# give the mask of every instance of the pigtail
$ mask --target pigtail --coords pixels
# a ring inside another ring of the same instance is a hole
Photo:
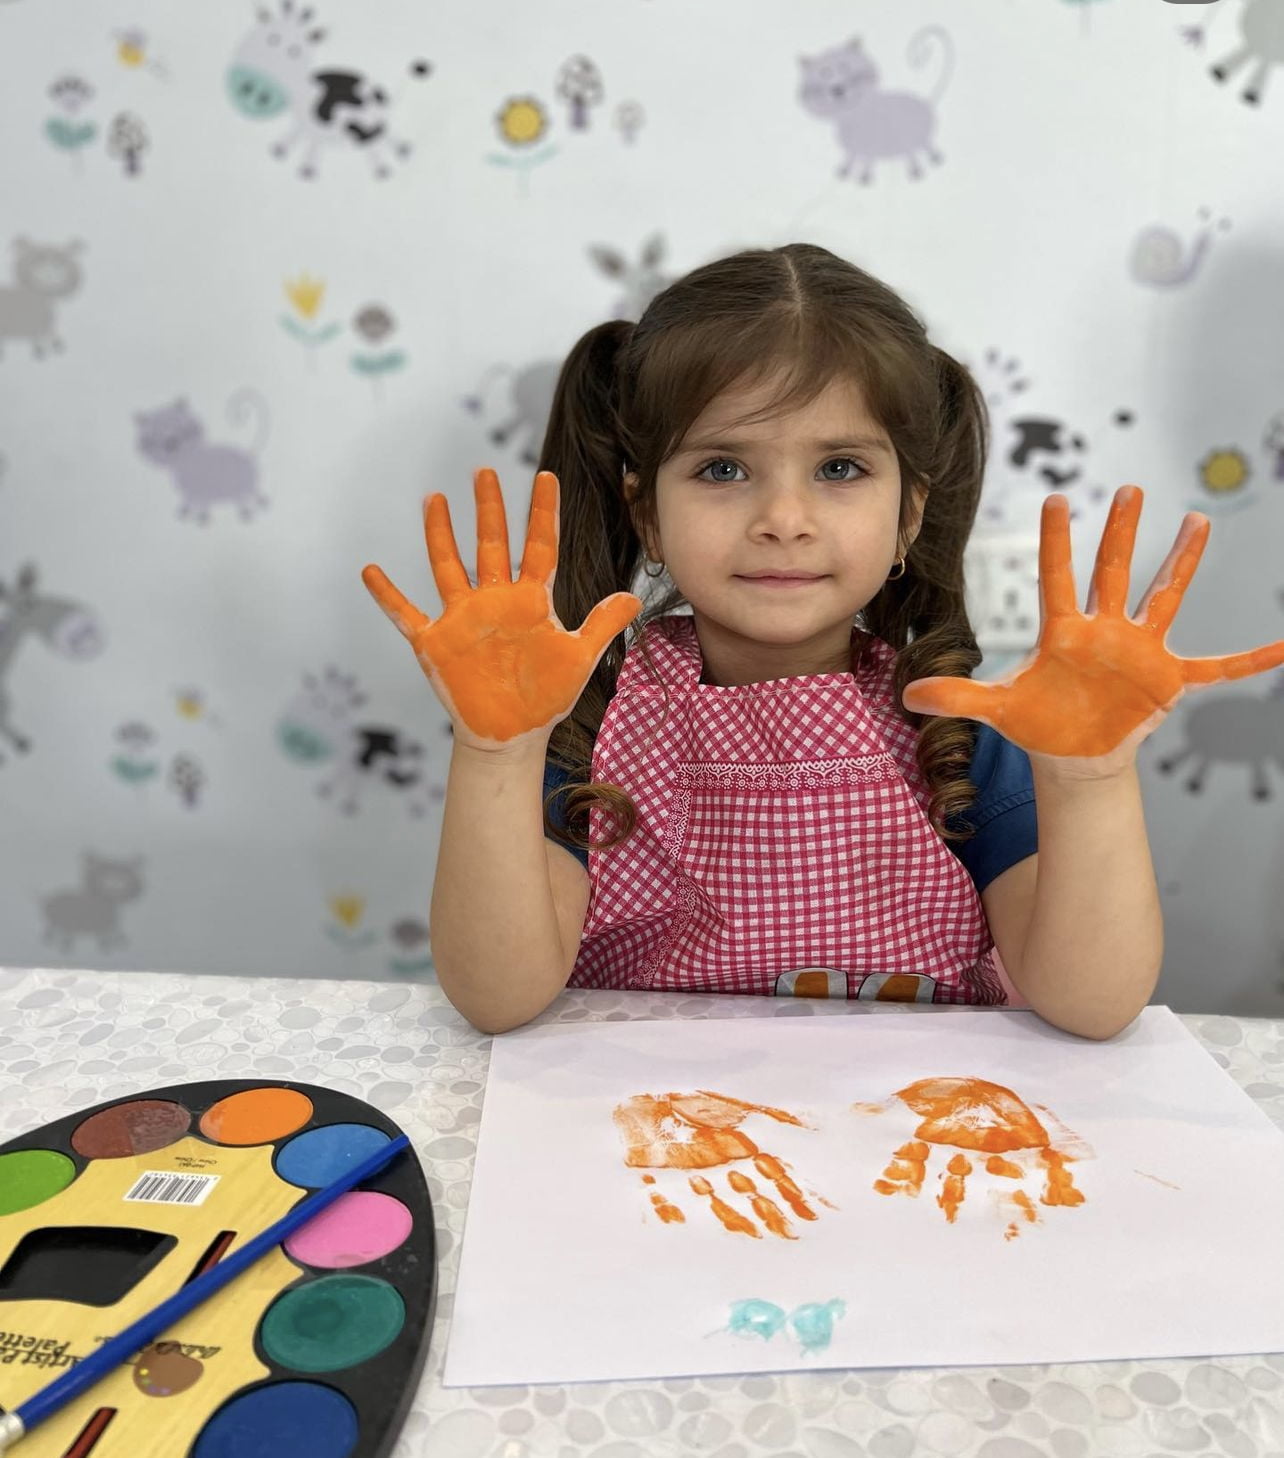
[[[931,346],[939,410],[935,449],[931,453],[926,504],[920,533],[906,555],[905,575],[887,583],[866,611],[867,626],[898,650],[893,679],[894,702],[900,707],[904,687],[914,679],[940,675],[970,677],[982,658],[967,612],[964,591],[963,555],[979,504],[988,446],[988,413],[983,394],[969,371],[946,352]],[[901,706],[902,715],[920,730],[917,751],[918,766],[930,790],[928,818],[946,841],[970,839],[973,831],[957,819],[973,802],[977,791],[968,776],[978,726],[968,719],[913,714]]]
[[[558,475],[560,486],[560,532],[557,569],[553,585],[553,608],[560,622],[571,631],[579,627],[598,603],[615,592],[630,591],[642,558],[642,547],[623,495],[623,475],[627,463],[618,414],[620,356],[635,328],[629,321],[613,320],[590,329],[573,347],[560,370],[538,467]],[[608,845],[624,839],[636,823],[636,808],[622,788],[599,783],[589,786],[593,744],[616,686],[626,649],[624,633],[607,647],[570,715],[553,728],[549,743],[549,760],[570,773],[567,784],[544,799],[545,829],[561,842],[587,848],[587,810],[595,801],[614,813],[621,829]],[[562,796],[565,832],[550,819],[550,805]]]

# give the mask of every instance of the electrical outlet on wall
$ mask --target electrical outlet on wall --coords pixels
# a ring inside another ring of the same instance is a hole
[[[969,614],[982,653],[1032,650],[1038,637],[1040,618],[1038,587],[1039,538],[1025,535],[993,535],[973,539],[965,550],[965,593]]]

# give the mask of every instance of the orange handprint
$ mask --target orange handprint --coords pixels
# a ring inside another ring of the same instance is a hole
[[[818,1217],[780,1159],[763,1151],[739,1126],[750,1114],[761,1114],[785,1124],[806,1127],[800,1119],[784,1110],[741,1101],[703,1089],[687,1094],[635,1095],[616,1107],[612,1115],[626,1147],[625,1165],[648,1170],[701,1170],[748,1161],[799,1219],[812,1221]],[[727,1171],[726,1182],[732,1192],[743,1197],[766,1231],[781,1238],[797,1238],[783,1209],[740,1167]],[[762,1231],[751,1218],[719,1195],[706,1175],[690,1174],[687,1183],[697,1195],[709,1201],[711,1210],[727,1230],[761,1239]],[[684,1223],[685,1215],[657,1186],[656,1175],[645,1174],[652,1204],[663,1223]]]
[[[641,599],[628,592],[614,593],[595,606],[579,630],[567,631],[553,612],[552,585],[556,572],[559,531],[559,484],[554,474],[542,471],[535,476],[525,548],[518,580],[512,581],[506,514],[497,474],[482,468],[474,476],[478,532],[478,587],[472,588],[458,552],[445,496],[437,492],[424,501],[424,527],[429,559],[445,611],[434,623],[403,595],[376,565],[365,566],[361,577],[376,601],[413,647],[418,660],[453,723],[456,741],[489,751],[509,747],[529,736],[547,735],[570,712],[610,641],[641,611]]]
[[[1077,611],[1071,557],[1068,501],[1063,494],[1050,495],[1043,505],[1040,542],[1041,629],[1033,654],[1006,679],[985,683],[951,677],[922,678],[907,685],[902,700],[911,712],[965,717],[985,722],[1027,751],[1056,757],[1127,757],[1159,724],[1188,687],[1249,676],[1284,664],[1284,641],[1222,657],[1183,659],[1166,649],[1165,638],[1201,558],[1211,528],[1207,516],[1188,512],[1173,546],[1132,618],[1126,616],[1130,569],[1143,493],[1138,486],[1124,486],[1115,495],[1096,560],[1086,613]]]
[[[873,1188],[883,1195],[904,1194],[917,1197],[924,1183],[933,1145],[985,1154],[985,1172],[1002,1179],[1020,1181],[1040,1167],[1043,1172],[1043,1189],[1039,1197],[1042,1205],[1072,1207],[1084,1203],[1083,1193],[1075,1186],[1069,1163],[1089,1150],[1071,1134],[1056,1142],[1034,1112],[1011,1089],[979,1078],[935,1077],[918,1080],[893,1095],[922,1117],[913,1139],[900,1146]],[[973,1172],[973,1162],[961,1151],[949,1158],[936,1202],[952,1224],[966,1196],[967,1179]],[[1039,1223],[1039,1213],[1023,1187],[1000,1197],[1013,1216],[1004,1234],[1008,1240],[1020,1233],[1020,1223]],[[854,1108],[863,1113],[882,1113],[886,1105],[857,1104]],[[1003,1156],[1023,1152],[1024,1158],[1010,1159]]]

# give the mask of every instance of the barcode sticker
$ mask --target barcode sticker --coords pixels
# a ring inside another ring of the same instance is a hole
[[[158,1171],[144,1171],[124,1196],[125,1201],[195,1206],[202,1203],[220,1178],[216,1175],[195,1175]]]

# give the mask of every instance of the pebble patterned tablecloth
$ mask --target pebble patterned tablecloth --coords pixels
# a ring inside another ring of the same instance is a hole
[[[92,1103],[176,1081],[263,1076],[315,1082],[365,1098],[397,1119],[418,1147],[436,1210],[440,1259],[437,1320],[425,1374],[394,1458],[764,1458],[936,1458],[1156,1458],[1160,1455],[1223,1454],[1231,1458],[1284,1458],[1284,1356],[955,1369],[878,1369],[542,1387],[444,1389],[441,1376],[491,1042],[456,1014],[436,985],[0,968],[0,1141]],[[561,997],[540,1022],[718,1016],[949,1015],[893,1006],[572,990]],[[1183,1020],[1227,1071],[1276,1122],[1284,1127],[1284,1021],[1186,1015]],[[1209,1259],[1216,1260],[1216,1231],[1209,1231]]]

